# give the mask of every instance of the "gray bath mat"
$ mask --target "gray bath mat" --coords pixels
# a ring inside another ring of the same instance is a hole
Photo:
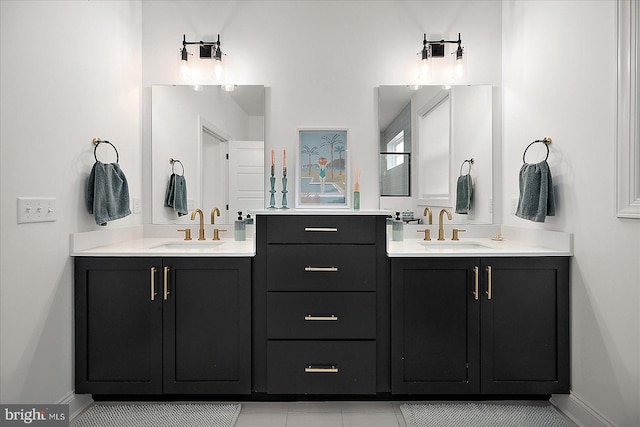
[[[95,404],[71,424],[72,427],[163,427],[231,427],[235,425],[241,409],[240,404]]]
[[[519,427],[570,427],[560,413],[550,406],[499,405],[495,404],[403,404],[400,408],[408,427]]]

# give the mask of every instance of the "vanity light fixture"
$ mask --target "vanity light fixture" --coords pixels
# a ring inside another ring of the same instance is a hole
[[[193,65],[189,64],[189,57],[194,55],[187,50],[187,45],[199,45],[200,68],[204,68],[204,74],[212,74],[216,82],[224,82],[224,73],[223,54],[221,47],[220,37],[219,33],[217,41],[186,41],[186,35],[183,34],[182,48],[180,50],[180,56],[179,77],[182,82],[187,83],[201,84],[209,76],[200,76]]]
[[[458,79],[464,77],[465,73],[464,53],[464,49],[461,44],[462,42],[460,32],[458,35],[458,40],[427,40],[426,32],[424,33],[422,50],[417,54],[420,55],[419,66],[418,79],[423,82],[428,80],[431,76],[432,72],[434,58],[445,58],[445,44],[457,44],[457,49],[450,54],[455,55],[453,67],[453,78]]]

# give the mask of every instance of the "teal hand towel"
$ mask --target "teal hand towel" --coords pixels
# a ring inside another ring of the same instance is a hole
[[[165,198],[165,206],[173,208],[179,216],[183,216],[188,213],[187,206],[187,194],[186,181],[183,175],[171,174],[167,187]]]
[[[173,206],[177,213],[179,217],[188,214],[187,205],[187,194],[186,181],[183,175],[175,175],[174,194],[174,204]]]
[[[175,174],[171,174],[171,175],[168,182],[165,197],[165,204],[164,202],[165,207],[174,207],[175,187],[175,179],[176,175]]]
[[[533,164],[529,164],[525,163],[522,167],[519,174],[519,199],[516,212],[516,216],[536,222],[544,222],[547,216],[555,216],[555,208],[553,187],[551,171],[546,160],[539,163]]]
[[[86,189],[86,205],[89,213],[94,215],[96,224],[104,226],[110,221],[122,218],[131,214],[130,205],[129,193],[127,180],[123,172],[117,163],[113,163],[105,164],[97,161],[93,166],[88,179]]]
[[[460,175],[457,181],[456,202],[456,206],[455,213],[460,214],[469,214],[471,207],[472,194],[473,190],[473,186],[472,179],[470,174]]]

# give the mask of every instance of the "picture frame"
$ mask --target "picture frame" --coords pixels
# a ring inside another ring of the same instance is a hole
[[[341,128],[317,129],[298,129],[296,177],[296,208],[339,209],[350,207],[350,159],[348,147],[348,129]]]

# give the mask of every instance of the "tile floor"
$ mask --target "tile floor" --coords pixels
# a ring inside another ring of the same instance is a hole
[[[242,409],[235,427],[407,427],[399,408],[403,402],[379,402],[242,402]]]
[[[405,403],[414,403],[397,401],[391,402],[373,401],[355,402],[242,402],[242,409],[235,427],[407,427],[399,407]],[[485,402],[483,403],[506,404],[548,405],[548,402],[538,401],[502,401],[500,402]],[[565,417],[569,426],[576,427],[569,419]]]

